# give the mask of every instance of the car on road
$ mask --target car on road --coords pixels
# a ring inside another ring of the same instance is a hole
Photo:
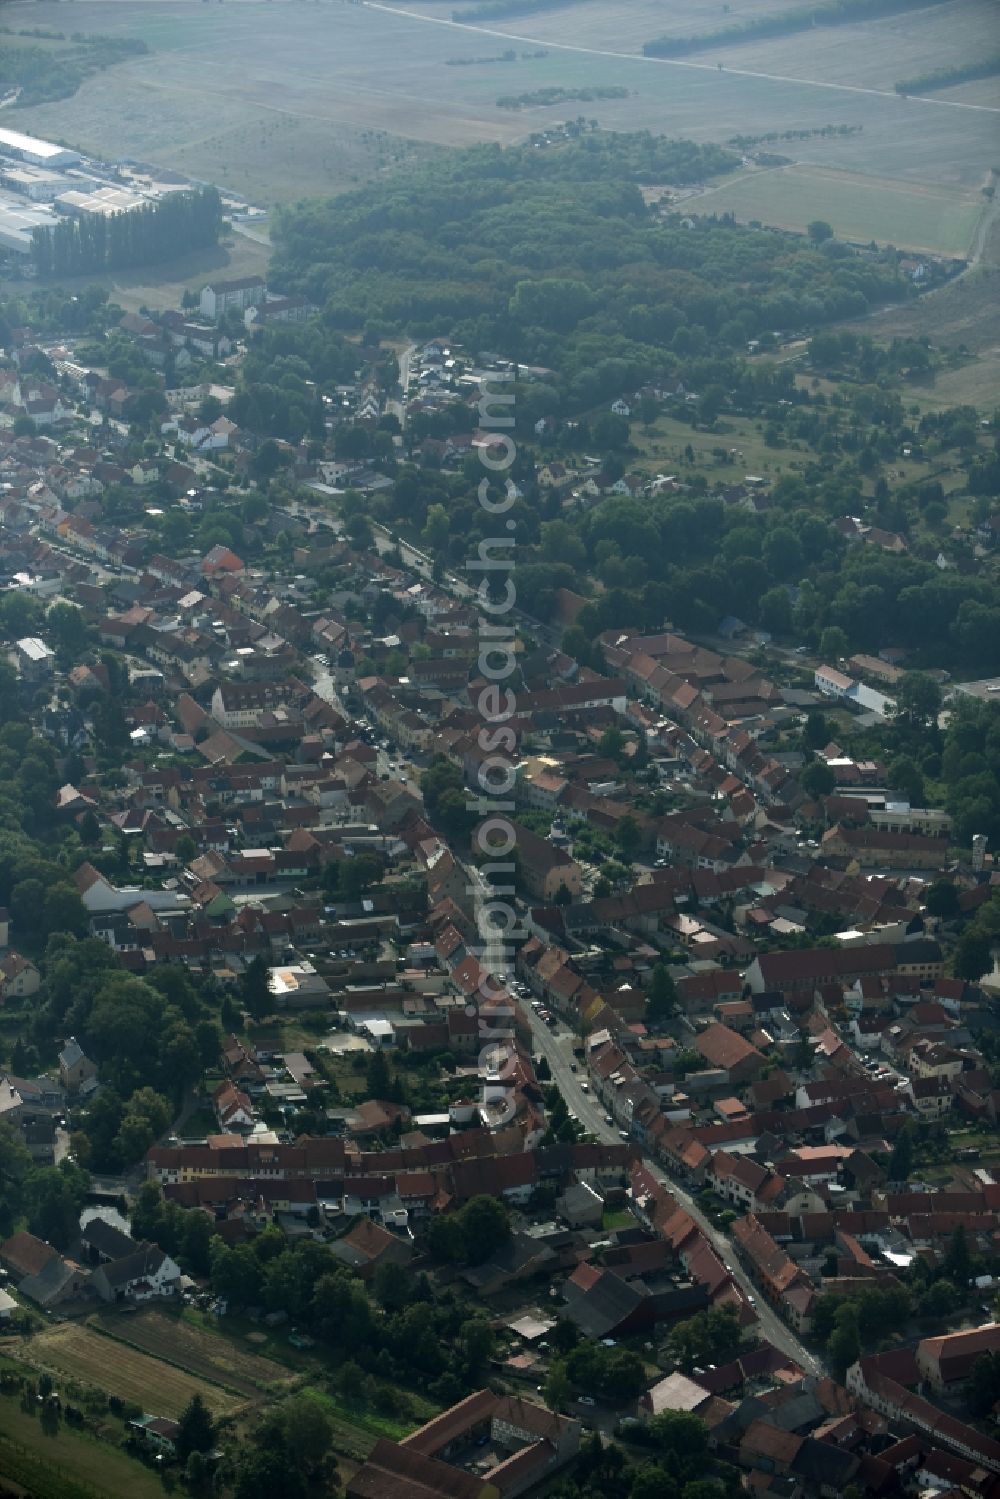
[[[585,1080],[581,1080],[580,1084],[580,1088],[582,1092],[586,1093],[590,1093],[590,1087],[589,1083]],[[574,1070],[576,1070],[575,1065],[574,1066]]]

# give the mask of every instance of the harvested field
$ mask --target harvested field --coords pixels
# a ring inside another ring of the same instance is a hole
[[[866,243],[872,240],[927,254],[962,257],[968,253],[986,205],[981,193],[935,185],[879,179],[825,168],[798,165],[775,169],[752,171],[684,202],[692,212],[731,213],[740,222],[758,220],[767,226],[803,230],[814,219],[829,221],[839,238]]]
[[[198,1378],[223,1387],[249,1400],[263,1393],[279,1393],[294,1383],[295,1377],[290,1370],[270,1359],[236,1348],[230,1340],[195,1327],[177,1317],[159,1311],[150,1310],[127,1316],[112,1314],[95,1319],[95,1324],[117,1341],[179,1368]]]
[[[977,184],[995,157],[997,113],[934,100],[903,100],[892,91],[895,78],[921,69],[940,52],[942,29],[973,47],[993,10],[986,0],[960,0],[889,23],[833,29],[829,38],[786,38],[782,55],[760,43],[723,62],[649,60],[639,55],[642,43],[663,29],[663,0],[595,0],[476,28],[450,23],[451,2],[313,6],[237,2],[209,8],[175,0],[147,0],[142,6],[113,0],[76,0],[73,25],[96,32],[141,37],[151,55],[116,66],[112,74],[86,83],[72,99],[17,111],[17,127],[114,156],[124,153],[204,177],[269,204],[348,188],[377,174],[398,158],[445,144],[514,140],[580,112],[610,129],[636,128],[721,142],[731,135],[842,124],[865,127],[856,134],[797,143],[796,159],[885,178],[909,177],[952,184]],[[630,96],[565,109],[505,111],[495,105],[502,92],[623,86]],[[62,26],[64,12],[50,0],[6,5],[8,23]],[[704,23],[704,7],[688,0],[671,7],[671,25],[689,29]],[[494,55],[512,45],[518,58],[508,65],[448,67],[448,59]],[[785,0],[743,0],[740,16],[780,8]],[[858,87],[857,66],[871,67],[878,60],[877,76]]]
[[[180,1414],[196,1392],[200,1393],[215,1415],[229,1414],[243,1403],[238,1397],[136,1349],[111,1340],[86,1323],[67,1323],[48,1329],[18,1352],[24,1362],[48,1371],[62,1380],[69,1378],[140,1406],[147,1411],[173,1418]]]

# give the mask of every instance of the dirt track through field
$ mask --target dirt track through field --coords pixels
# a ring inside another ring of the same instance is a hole
[[[482,27],[441,17],[434,17],[376,0],[361,0],[365,9],[382,12],[433,25],[507,41],[585,55],[715,73],[721,73],[779,83],[791,83],[830,91],[890,99],[906,105],[918,104],[996,114],[1000,114],[1000,108],[926,96],[904,97],[893,91],[765,72],[704,62],[646,56],[640,53],[601,49],[550,40],[544,41],[518,33]]]

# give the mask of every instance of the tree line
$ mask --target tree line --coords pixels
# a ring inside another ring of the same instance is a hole
[[[588,87],[568,88],[551,86],[515,95],[502,96],[496,100],[497,107],[514,110],[536,106],[551,106],[565,102],[578,101],[586,102],[602,99],[616,99],[629,97],[630,90],[623,86]]]
[[[452,11],[452,20],[461,23],[473,23],[531,14],[545,10],[561,9],[581,2],[581,0],[482,0],[482,2],[463,10]]]
[[[141,266],[172,259],[191,250],[217,243],[222,220],[221,199],[215,187],[205,187],[166,195],[157,202],[148,202],[130,211],[108,214],[83,212],[79,218],[63,217],[52,227],[36,227],[32,234],[32,261],[39,277],[68,276]]]
[[[929,70],[921,74],[897,81],[894,86],[898,94],[923,94],[964,82],[992,77],[1000,73],[1000,53],[995,53],[984,58],[965,63]]]
[[[681,36],[663,36],[643,45],[643,54],[652,57],[679,57],[694,52],[726,45],[792,35],[820,26],[835,26],[877,19],[946,2],[946,0],[827,0],[827,3],[799,7],[779,13],[770,13],[709,31]]]

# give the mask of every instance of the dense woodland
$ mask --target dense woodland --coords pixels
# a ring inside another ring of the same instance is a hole
[[[729,220],[661,217],[646,205],[637,183],[701,181],[735,165],[733,154],[717,147],[659,140],[651,136],[591,134],[557,149],[477,147],[334,202],[312,202],[283,213],[277,227],[276,280],[322,304],[329,327],[350,330],[367,326],[431,337],[444,330],[471,350],[489,350],[554,371],[569,406],[579,408],[679,370],[687,358],[746,349],[746,341],[770,332],[862,315],[874,305],[909,294],[892,255],[863,258],[835,243],[815,244],[798,236],[738,226]]]
[[[932,372],[928,345],[907,340],[882,349],[866,336],[822,330],[823,325],[914,294],[893,250],[859,252],[836,242],[820,223],[805,238],[713,219],[687,220],[646,207],[633,179],[703,177],[728,165],[727,152],[645,137],[591,135],[552,151],[475,148],[424,175],[398,176],[363,194],[287,211],[279,223],[276,275],[323,306],[319,326],[348,333],[450,335],[472,355],[488,350],[535,368],[520,372],[516,405],[520,432],[531,445],[537,419],[551,415],[565,423],[559,457],[598,452],[612,475],[625,473],[632,453],[630,423],[607,410],[611,400],[648,382],[666,388],[665,409],[678,420],[724,436],[730,418],[754,418],[768,446],[801,450],[800,472],[779,477],[761,514],[723,502],[702,472],[681,473],[684,490],[634,498],[614,498],[576,515],[536,487],[536,454],[522,450],[514,475],[518,483],[519,599],[537,617],[550,618],[560,586],[592,596],[583,620],[589,636],[611,625],[712,631],[720,619],[720,599],[773,634],[815,643],[833,626],[853,651],[894,643],[916,651],[918,662],[987,671],[1000,668],[1000,594],[993,571],[941,570],[934,553],[949,524],[943,476],[958,472],[975,519],[985,519],[1000,485],[1000,456],[981,442],[979,418],[970,407],[919,416],[904,403],[903,381]],[[473,474],[399,468],[386,433],[354,428],[337,434],[338,456],[363,456],[396,475],[395,490],[357,507],[425,544],[447,565],[457,565],[483,535],[483,513],[474,500]],[[817,329],[808,348],[811,368],[837,384],[834,394],[796,381],[791,366],[746,358],[747,341],[783,330]],[[888,532],[925,534],[920,546],[902,551],[848,544],[833,522],[856,515]],[[284,359],[302,357],[315,379],[317,332],[305,326],[283,335]],[[903,447],[928,463],[926,478],[892,486],[891,465]],[[448,434],[448,414],[411,421],[405,441]],[[346,361],[349,351],[330,342],[323,357]],[[265,372],[252,368],[244,401]],[[306,429],[303,386],[296,426]],[[457,404],[453,421],[468,424],[469,412]]]
[[[61,48],[28,45],[12,47],[0,44],[0,96],[17,91],[15,107],[25,107],[72,96],[86,79],[101,70],[148,51],[146,43],[138,39],[74,33],[69,47]],[[22,28],[17,35],[48,41],[65,41],[65,34],[40,28]],[[11,32],[13,28],[0,28],[0,32]]]

